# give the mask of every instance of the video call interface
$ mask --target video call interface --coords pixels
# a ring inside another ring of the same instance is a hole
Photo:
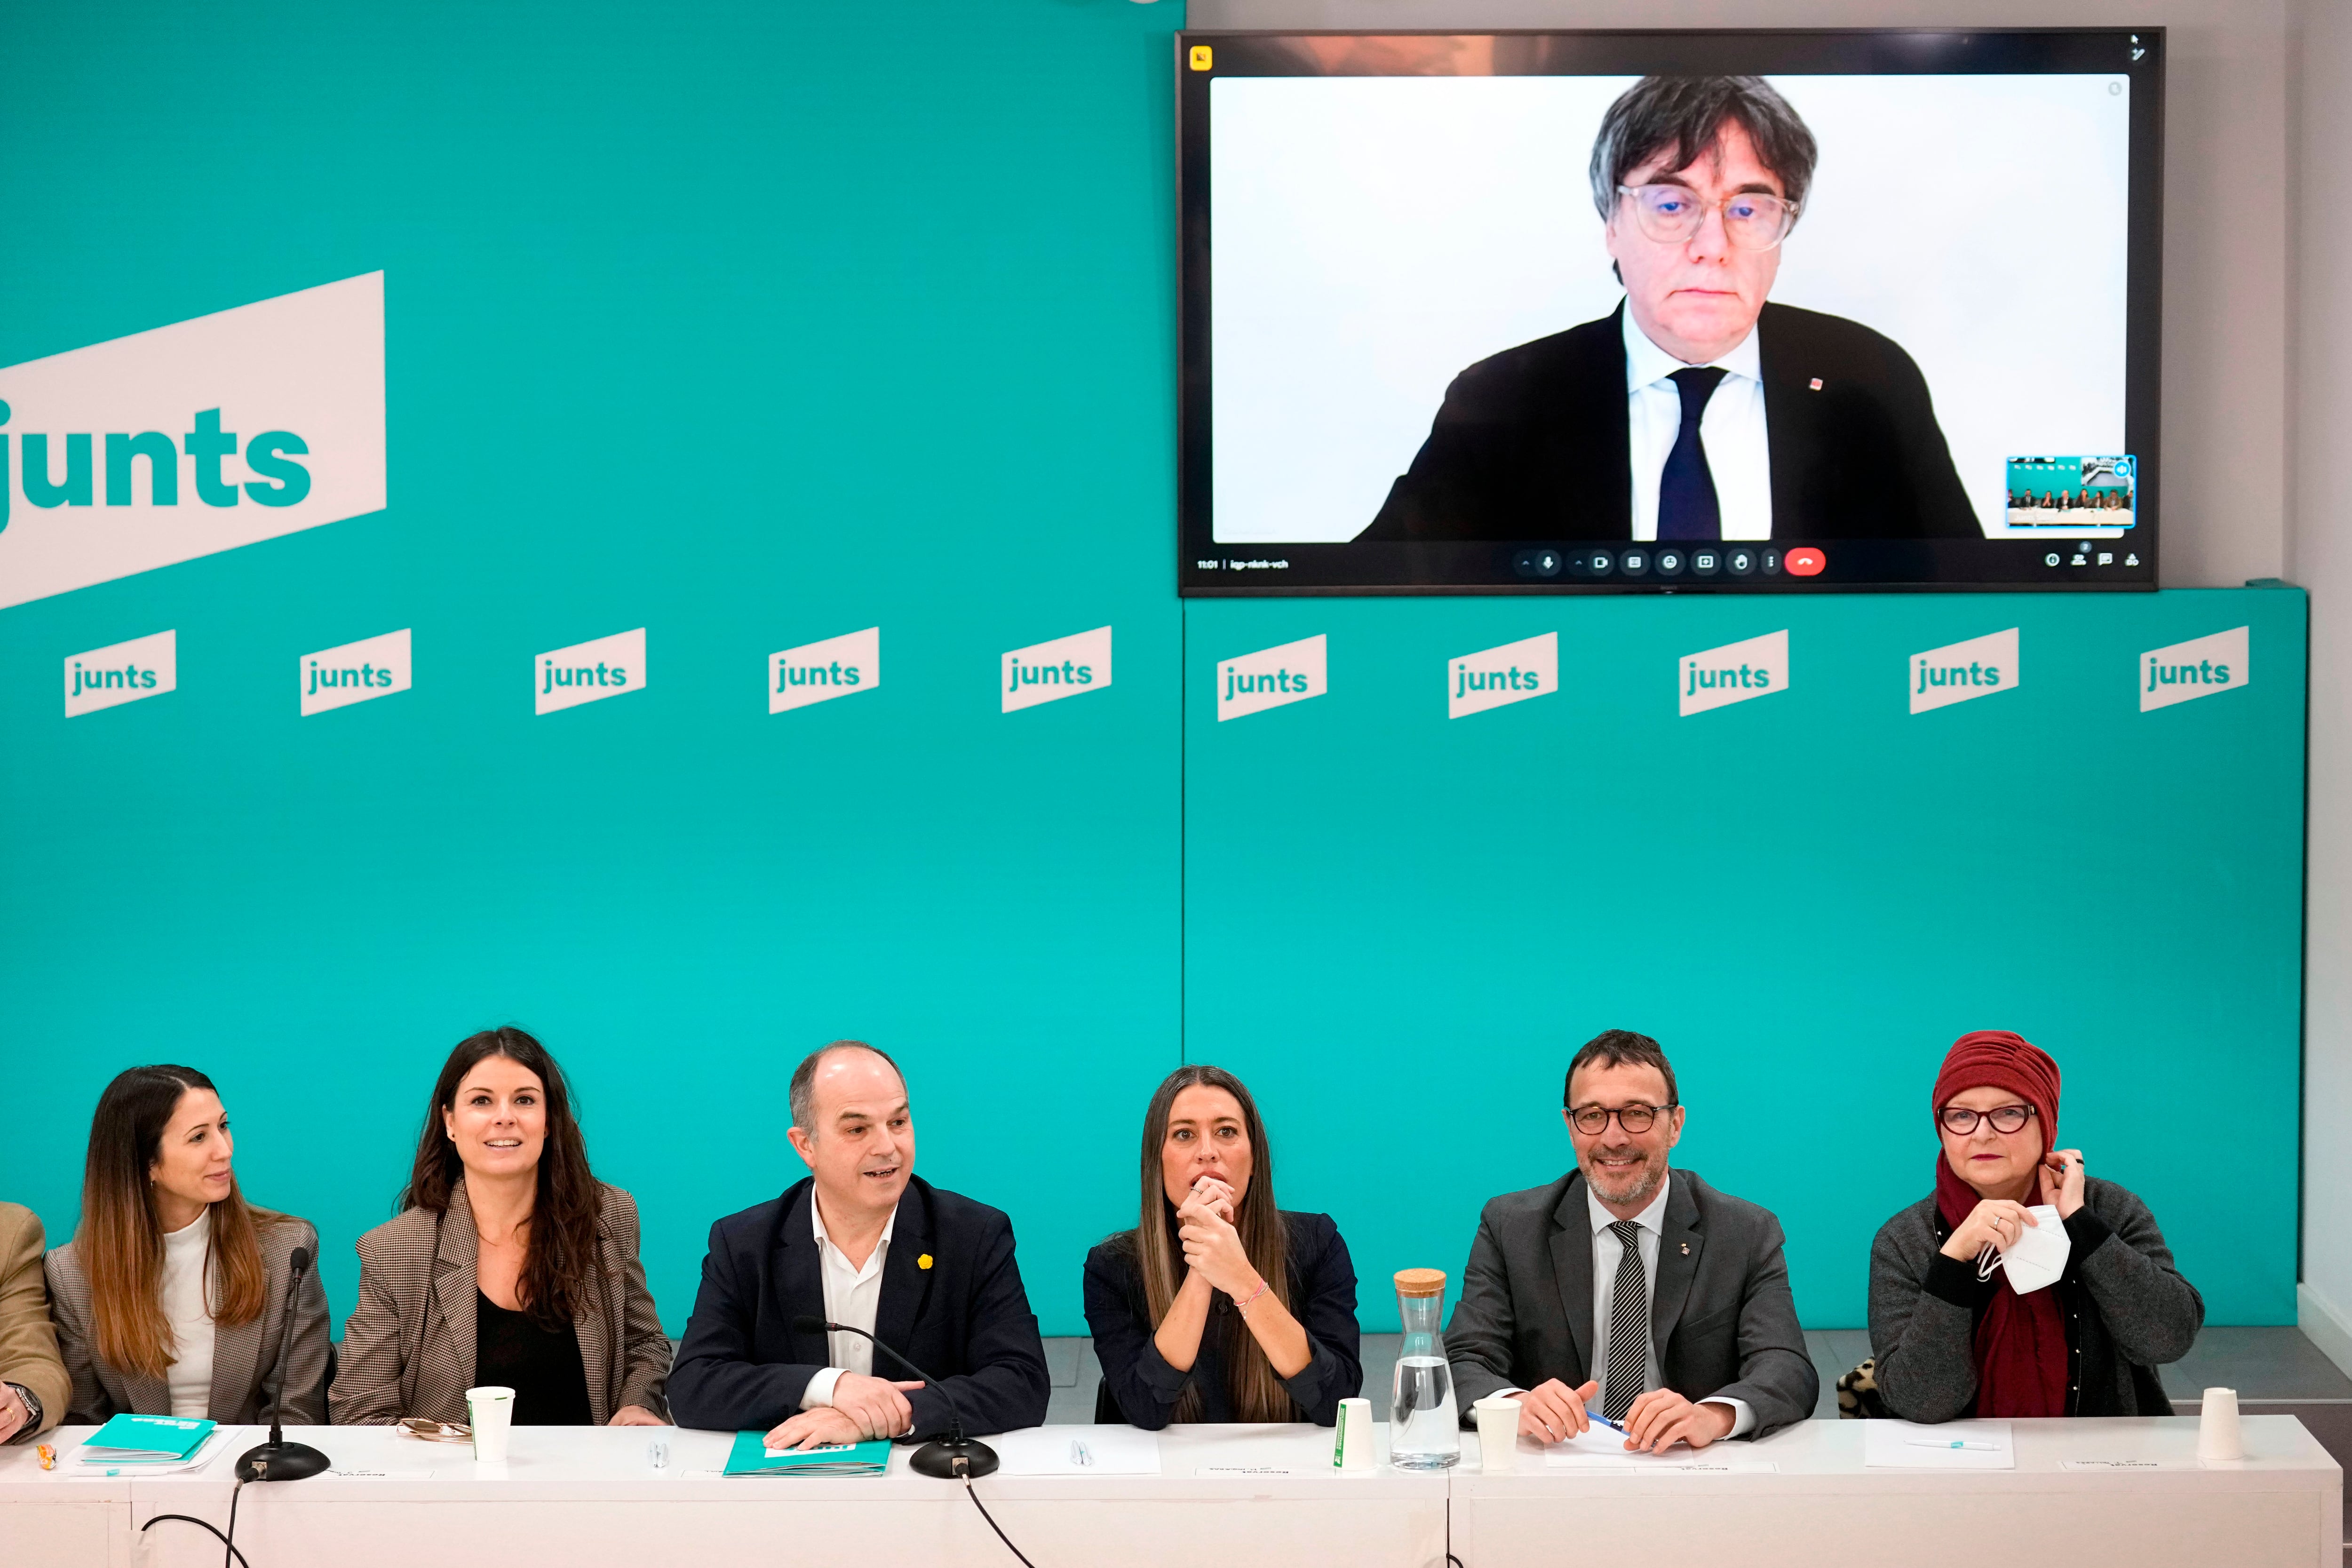
[[[1182,344],[1179,587],[1187,595],[1438,592],[1811,591],[1901,587],[2154,588],[2162,35],[2100,31],[1423,35],[1184,33],[1178,41]]]

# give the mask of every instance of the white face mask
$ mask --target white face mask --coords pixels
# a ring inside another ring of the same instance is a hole
[[[1979,1278],[1987,1278],[1996,1266],[2003,1271],[2011,1289],[2021,1296],[2051,1286],[2062,1277],[2071,1253],[2071,1239],[2054,1206],[2042,1204],[2028,1210],[2040,1224],[2024,1227],[2017,1240],[1996,1259],[1980,1266]]]

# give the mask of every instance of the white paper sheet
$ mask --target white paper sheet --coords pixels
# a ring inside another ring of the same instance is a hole
[[[2011,1424],[2005,1420],[1970,1420],[1923,1425],[1887,1419],[1864,1420],[1864,1463],[1866,1467],[1931,1469],[2014,1469]],[[1955,1443],[1990,1445],[1989,1448],[1950,1447]]]
[[[1082,1428],[1066,1426],[1028,1428],[997,1435],[985,1439],[1000,1457],[1002,1474],[1020,1476],[1123,1475],[1159,1475],[1161,1469],[1158,1436],[1127,1426],[1104,1425]]]
[[[1755,1473],[1778,1471],[1777,1464],[1747,1457],[1742,1444],[1719,1443],[1699,1451],[1679,1443],[1662,1455],[1626,1450],[1624,1436],[1595,1423],[1582,1434],[1543,1448],[1547,1468],[1612,1470],[1672,1470],[1707,1473]]]

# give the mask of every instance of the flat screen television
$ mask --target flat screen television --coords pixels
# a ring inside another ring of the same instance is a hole
[[[2163,31],[2151,29],[1179,34],[1176,42],[1180,223],[1180,592],[1193,595],[2154,588],[2158,574]]]

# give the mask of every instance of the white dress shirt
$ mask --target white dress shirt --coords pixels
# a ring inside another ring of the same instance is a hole
[[[895,1212],[884,1226],[881,1237],[862,1267],[854,1266],[827,1236],[814,1191],[811,1194],[812,1217],[818,1251],[826,1320],[872,1331],[876,1323],[884,1267],[895,1226]],[[831,1364],[812,1377],[800,1402],[803,1410],[830,1406],[838,1379],[845,1372],[872,1375],[873,1343],[861,1335],[835,1331],[827,1337]]]
[[[1752,329],[1739,344],[1710,363],[1727,373],[1710,396],[1701,418],[1700,440],[1717,494],[1721,540],[1764,541],[1772,538],[1770,461],[1758,331]],[[1656,542],[1662,471],[1680,433],[1682,395],[1670,376],[1687,365],[1653,342],[1637,325],[1629,304],[1622,317],[1627,367],[1632,540]]]
[[[1592,1237],[1593,1294],[1592,1375],[1601,1384],[1592,1401],[1595,1408],[1606,1408],[1609,1324],[1616,1276],[1623,1247],[1611,1227],[1618,1219],[1597,1199],[1588,1180],[1585,1187]],[[1631,1219],[1639,1227],[1637,1237],[1647,1293],[1654,1320],[1656,1279],[1664,1215],[1672,1187],[1672,1173],[1649,1205]],[[1756,1426],[1752,1410],[1746,1402],[1734,1398],[1712,1398],[1697,1402],[1724,1404],[1735,1411],[1735,1423],[1728,1436],[1740,1436]],[[1654,1332],[1645,1346],[1643,1392],[1664,1385]]]
[[[208,1418],[215,1334],[211,1300],[218,1269],[208,1267],[211,1210],[208,1205],[194,1223],[163,1236],[165,1256],[161,1282],[162,1304],[173,1338],[173,1357],[166,1376],[171,1415],[181,1419]]]

